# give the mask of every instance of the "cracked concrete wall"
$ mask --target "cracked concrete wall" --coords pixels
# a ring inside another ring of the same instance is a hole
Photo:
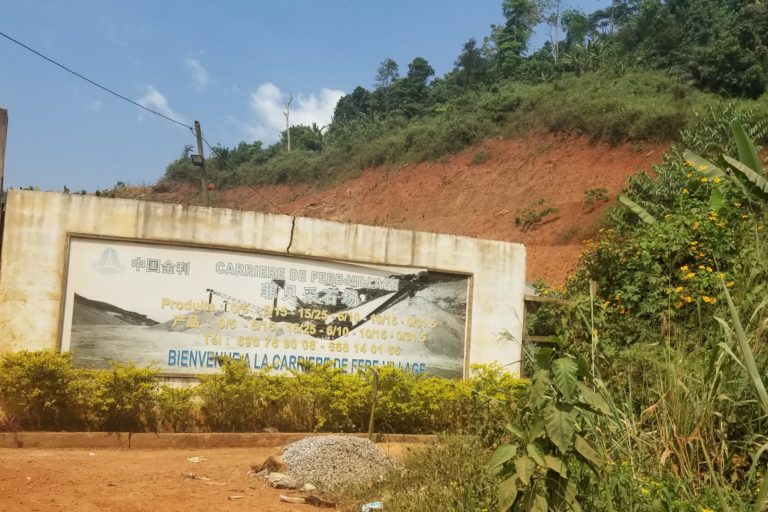
[[[525,285],[525,250],[523,245],[464,237],[252,212],[53,193],[11,190],[8,194],[0,272],[0,351],[59,349],[61,319],[69,235],[77,235],[194,245],[381,265],[409,266],[471,275],[469,305],[466,369],[470,364],[497,362],[507,366],[510,373],[519,373]]]

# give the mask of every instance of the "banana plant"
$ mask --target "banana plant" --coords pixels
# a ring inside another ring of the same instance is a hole
[[[641,220],[647,224],[652,224],[656,223],[656,219],[642,207],[624,195],[620,195],[618,199],[625,206],[638,216]]]

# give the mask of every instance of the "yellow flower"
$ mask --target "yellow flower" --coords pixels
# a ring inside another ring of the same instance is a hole
[[[678,302],[675,303],[674,306],[676,309],[681,309],[683,307],[683,303],[678,301]]]
[[[711,297],[704,295],[703,297],[702,295],[702,300],[706,303],[711,304],[715,304],[717,301],[717,299],[713,297]]]
[[[726,285],[727,287],[731,287],[735,285],[735,282],[733,281],[729,281]]]
[[[690,178],[693,176],[693,173],[687,173],[687,177]]]
[[[718,272],[717,277],[721,279],[724,279],[726,277],[725,273],[722,272]]]
[[[706,269],[705,270],[710,273],[714,271],[713,270],[712,267],[708,266],[704,268]]]
[[[702,165],[697,168],[701,171],[705,171],[707,168],[707,166],[706,165]]]
[[[688,272],[689,270],[689,269],[688,265],[683,265],[685,266],[681,266],[680,269],[681,272]]]
[[[682,300],[686,303],[690,303],[694,301],[693,297],[689,296],[681,296]]]
[[[694,162],[690,160],[686,160],[686,164],[691,167],[694,167],[695,166]]]
[[[692,272],[690,272],[685,275],[684,275],[682,279],[685,280],[689,280],[695,277],[696,274]]]
[[[698,268],[700,270],[705,270],[705,266],[703,265],[699,265]]]
[[[741,203],[735,202],[734,205],[736,208],[740,208],[741,207]]]
[[[698,230],[700,226],[700,222],[697,221],[692,224],[692,229],[694,230]]]
[[[682,292],[684,288],[681,286],[677,286],[679,287],[676,287],[674,291],[677,293]]]
[[[716,512],[715,510],[708,508],[705,507],[701,509],[701,512]]]
[[[718,177],[714,177],[712,181],[714,182],[712,183],[720,183],[721,181],[722,180]]]
[[[690,242],[690,245],[693,246],[699,245],[697,244],[700,242],[696,241],[694,241]]]
[[[700,183],[708,183],[708,179],[706,177],[702,177],[700,181],[702,182]]]
[[[643,495],[648,495],[650,493],[649,489],[645,488],[641,488],[640,491]]]
[[[750,216],[746,214],[742,214],[741,217],[741,219],[748,219],[749,217]]]
[[[690,191],[686,188],[684,188],[682,192],[684,193],[682,194],[688,194],[689,192]]]
[[[710,211],[708,215],[709,215],[709,219],[713,221],[717,220],[718,216],[717,212],[711,211]]]

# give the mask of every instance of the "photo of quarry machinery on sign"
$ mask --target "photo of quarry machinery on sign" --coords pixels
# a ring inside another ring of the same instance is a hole
[[[370,366],[395,366],[411,372],[461,378],[464,369],[469,276],[432,272],[422,269],[362,265],[284,256],[238,252],[196,247],[74,237],[70,241],[61,347],[71,352],[76,366],[87,368],[108,368],[111,360],[158,368],[164,375],[183,376],[218,372],[220,355],[245,360],[252,369],[299,370],[301,363],[330,363],[348,373]]]

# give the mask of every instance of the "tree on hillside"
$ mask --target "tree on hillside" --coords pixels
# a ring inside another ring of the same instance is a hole
[[[462,46],[462,51],[455,61],[454,76],[459,85],[466,86],[484,82],[486,78],[489,65],[488,61],[483,54],[482,49],[477,46],[477,42],[473,37]]]
[[[589,15],[590,20],[595,29],[600,31],[606,35],[613,35],[617,29],[621,27],[629,21],[632,15],[638,11],[643,0],[612,0],[611,5],[605,8],[596,10]]]
[[[399,65],[392,59],[387,57],[380,65],[377,71],[375,79],[376,89],[385,88],[393,84],[399,76]]]
[[[406,77],[396,80],[386,91],[389,103],[387,112],[399,114],[406,118],[411,118],[421,114],[429,103],[430,93],[428,81],[435,74],[434,70],[427,60],[421,57],[415,57],[409,65]]]
[[[570,46],[576,44],[584,44],[586,38],[595,32],[595,28],[592,19],[580,10],[576,9],[568,9],[563,12],[561,21],[562,27],[566,35],[565,42],[566,46]]]
[[[617,37],[626,52],[644,65],[669,70],[683,77],[693,79],[698,86],[721,94],[757,97],[765,91],[768,80],[768,9],[764,3],[750,0],[698,0],[694,2],[683,0],[648,0],[643,2],[618,33]]]
[[[416,57],[409,65],[406,79],[414,85],[422,86],[426,86],[429,79],[436,73],[427,60],[421,57]]]
[[[496,48],[496,65],[501,75],[505,77],[512,76],[522,60],[536,25],[542,21],[542,3],[538,0],[504,0],[502,6],[502,12],[506,21],[503,26],[492,25],[492,38]]]
[[[335,108],[333,118],[333,122],[346,122],[354,119],[362,114],[366,114],[370,111],[371,93],[365,88],[358,86],[350,93],[340,98]]]
[[[300,150],[319,152],[323,151],[324,141],[324,136],[322,130],[315,122],[311,126],[303,125],[294,125],[290,127],[290,132],[292,148]],[[285,144],[287,141],[287,131],[282,131],[280,144]]]

